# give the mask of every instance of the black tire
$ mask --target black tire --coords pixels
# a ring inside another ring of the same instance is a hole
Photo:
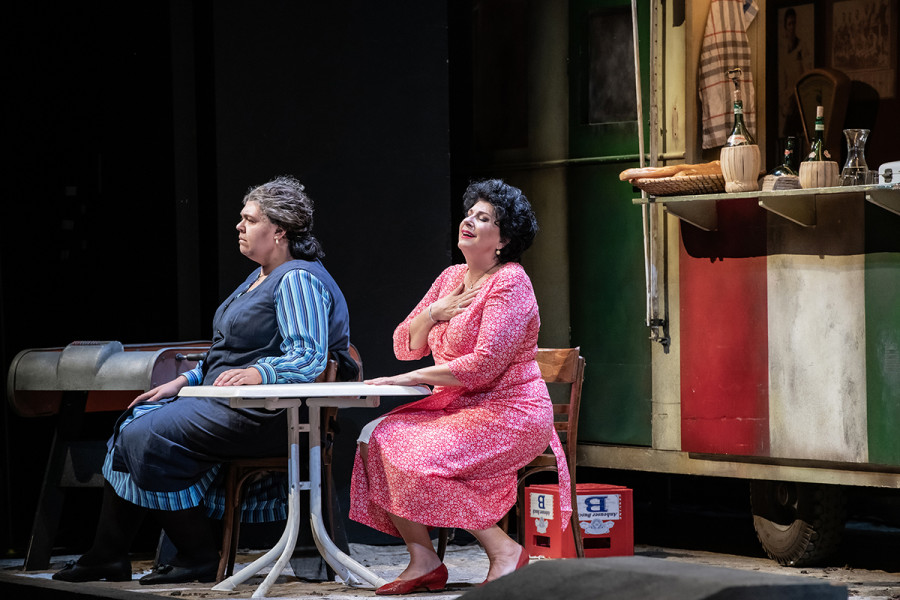
[[[755,529],[759,540],[767,555],[781,565],[799,567],[822,564],[835,554],[839,546],[844,527],[846,502],[844,490],[838,486],[774,481],[752,481],[751,486],[751,505]]]

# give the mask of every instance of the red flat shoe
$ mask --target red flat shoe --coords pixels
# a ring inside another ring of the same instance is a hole
[[[523,546],[522,548],[514,570],[518,570],[528,564],[530,560],[530,556],[526,549]],[[486,580],[480,584],[479,583],[479,587],[486,585],[490,581]]]
[[[445,565],[442,564],[432,571],[424,575],[414,579],[406,580],[397,579],[376,589],[375,595],[400,595],[423,591],[432,592],[443,590],[445,588],[448,577],[448,571]]]
[[[529,564],[530,560],[530,556],[526,549],[523,547],[516,565],[515,570],[519,570],[521,568]]]

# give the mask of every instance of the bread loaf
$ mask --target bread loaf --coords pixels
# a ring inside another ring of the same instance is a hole
[[[718,159],[709,163],[693,164],[670,165],[662,167],[647,167],[626,169],[620,173],[620,180],[627,181],[635,179],[673,177],[695,175],[710,175],[721,174],[721,169]]]
[[[722,172],[719,159],[708,163],[693,165],[687,165],[688,168],[686,168],[678,172],[675,176],[679,177],[695,175],[712,175],[721,174]]]
[[[685,165],[672,165],[661,167],[653,167],[633,168],[620,172],[620,180],[624,181],[641,178],[651,178],[670,177],[676,175],[679,171],[683,169]]]

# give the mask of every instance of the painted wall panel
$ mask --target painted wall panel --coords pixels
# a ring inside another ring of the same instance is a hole
[[[618,181],[619,172],[636,164],[638,156],[637,115],[609,118],[607,110],[613,108],[613,102],[634,94],[634,61],[623,58],[631,52],[631,4],[626,0],[573,0],[569,2],[569,160],[567,188],[569,199],[569,245],[571,342],[580,346],[587,361],[578,440],[588,442],[650,446],[651,440],[651,343],[645,321],[645,293],[641,213],[631,202],[636,195],[629,184]],[[641,65],[649,65],[649,5],[640,2],[639,15]],[[641,72],[645,118],[648,118],[649,69]]]
[[[768,257],[768,311],[769,397],[771,456],[861,462],[867,460],[864,285],[864,255],[824,256],[776,254]]]
[[[869,461],[878,464],[900,465],[900,252],[867,254],[865,263],[866,327],[867,393]]]
[[[765,252],[766,216],[753,199],[741,199],[720,203],[718,209],[719,229],[713,232],[703,232],[686,223],[682,225],[682,246],[680,258],[682,449],[686,451],[748,455],[768,455],[768,423],[766,261]]]
[[[861,194],[833,194],[816,198],[814,227],[803,227],[773,214],[768,218],[769,293],[770,432],[773,456],[863,463],[867,459],[864,265],[866,204]]]
[[[569,169],[569,184],[571,208],[569,225],[570,239],[570,259],[572,343],[581,347],[586,360],[586,373],[582,396],[579,440],[586,442],[650,445],[651,440],[651,385],[650,344],[644,321],[644,293],[641,216],[631,203],[631,191],[629,186],[608,187],[608,181],[616,178],[620,168],[616,165]]]

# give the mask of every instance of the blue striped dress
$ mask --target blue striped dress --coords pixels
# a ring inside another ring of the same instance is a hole
[[[160,510],[179,510],[204,505],[210,517],[221,518],[225,508],[220,469],[221,462],[236,457],[286,456],[287,449],[287,426],[284,410],[232,409],[227,400],[181,396],[156,403],[138,405],[121,417],[109,442],[103,473],[119,496],[143,507]],[[228,369],[253,367],[259,371],[264,384],[312,382],[325,367],[329,350],[346,350],[349,343],[349,319],[346,303],[339,288],[320,262],[293,260],[278,267],[252,291],[247,289],[257,280],[258,268],[219,306],[213,321],[213,342],[205,360],[186,374],[189,385],[211,385],[219,373]],[[251,484],[241,513],[245,523],[285,519],[287,487],[284,477],[276,475]]]

